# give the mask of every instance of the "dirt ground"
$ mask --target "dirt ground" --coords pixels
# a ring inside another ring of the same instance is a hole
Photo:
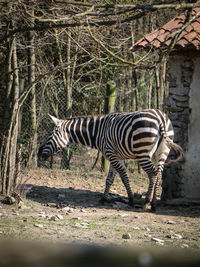
[[[23,202],[18,205],[7,205],[0,203],[0,239],[7,239],[12,238],[30,240],[38,240],[60,242],[99,244],[101,245],[108,244],[143,247],[155,246],[174,247],[185,249],[193,249],[198,250],[200,247],[200,206],[167,206],[159,205],[156,213],[144,212],[140,209],[134,209],[126,204],[118,201],[111,203],[102,205],[99,201],[105,186],[105,174],[99,171],[89,171],[83,168],[80,171],[77,167],[71,170],[64,170],[54,169],[50,170],[41,168],[36,170],[26,170],[21,174],[22,178],[26,185],[21,192],[25,197]],[[148,182],[144,175],[138,176],[134,169],[132,175],[135,179],[130,179],[132,188],[134,192],[141,193],[146,191]],[[118,196],[126,196],[126,192],[119,178],[117,176],[110,192]]]

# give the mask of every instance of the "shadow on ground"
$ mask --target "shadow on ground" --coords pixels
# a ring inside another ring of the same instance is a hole
[[[25,196],[29,199],[51,207],[60,208],[67,206],[78,207],[91,207],[116,210],[127,210],[135,212],[142,212],[141,205],[145,199],[134,199],[139,205],[136,209],[128,205],[128,199],[116,194],[112,194],[111,197],[113,198],[114,202],[102,204],[100,200],[102,196],[102,193],[92,191],[88,190],[75,189],[71,187],[67,188],[59,188],[44,186],[26,185],[31,188],[30,192]],[[200,211],[199,206],[195,205],[181,205],[177,206],[165,205],[159,202],[158,203],[158,207],[155,214],[164,215],[194,217],[200,217]]]
[[[90,191],[90,190],[75,189],[71,187],[67,188],[58,188],[45,186],[27,185],[32,188],[26,196],[27,198],[45,205],[53,207],[61,208],[65,206],[80,207],[95,207],[107,209],[113,209],[132,210],[134,211],[133,207],[128,205],[128,198],[115,194],[111,194],[112,201],[110,203],[106,203],[102,204],[100,201],[103,195],[102,193]]]

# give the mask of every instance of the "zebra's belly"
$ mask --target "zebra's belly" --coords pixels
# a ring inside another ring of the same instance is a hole
[[[151,154],[150,151],[148,151],[141,153],[134,153],[136,152],[129,153],[119,152],[119,150],[117,154],[116,152],[117,157],[122,160],[131,159],[137,160],[138,159],[145,157],[151,158]]]
[[[153,143],[141,143],[140,146],[137,142],[134,146],[134,142],[131,147],[126,146],[128,147],[123,146],[123,147],[118,146],[118,149],[114,151],[117,155],[119,159],[139,159],[149,157],[147,158],[152,158],[152,157],[156,150],[157,146],[157,139],[156,142],[152,144]]]

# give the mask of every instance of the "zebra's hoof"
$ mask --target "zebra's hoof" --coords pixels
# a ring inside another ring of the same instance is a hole
[[[129,206],[134,207],[134,203],[133,199],[129,199],[129,203],[128,201]]]
[[[150,210],[151,210],[151,208],[150,203],[145,203],[143,207],[143,211],[146,212]]]
[[[107,203],[107,201],[103,196],[100,200],[99,198],[99,203],[101,204],[105,204],[106,201]]]
[[[102,197],[99,201],[100,204],[111,203],[115,202],[114,201],[112,198],[108,198]]]
[[[155,205],[151,205],[151,212],[156,212],[156,206]]]

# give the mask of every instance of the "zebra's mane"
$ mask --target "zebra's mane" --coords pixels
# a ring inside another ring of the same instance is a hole
[[[66,120],[78,119],[82,119],[83,117],[83,119],[88,118],[98,117],[102,117],[112,114],[126,114],[137,113],[135,112],[113,112],[106,114],[102,114],[86,115],[82,115],[78,116],[68,117],[64,119],[61,119],[65,121]]]
[[[98,117],[102,116],[106,116],[103,114],[104,115],[98,114],[94,114],[96,115],[85,115],[77,116],[69,117],[62,119],[63,121],[77,119],[83,119],[81,118],[85,119],[88,118],[92,118],[96,116]]]

